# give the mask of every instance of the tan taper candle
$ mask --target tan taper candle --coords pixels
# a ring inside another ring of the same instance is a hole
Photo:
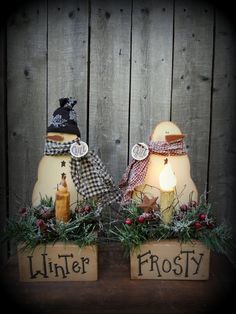
[[[55,210],[56,220],[58,222],[62,221],[64,222],[68,222],[70,218],[71,213],[70,208],[70,194],[67,188],[66,177],[63,173],[62,178],[60,184],[59,183],[58,188],[56,194]]]

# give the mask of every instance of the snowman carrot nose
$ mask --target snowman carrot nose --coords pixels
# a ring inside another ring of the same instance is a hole
[[[60,135],[49,135],[45,137],[48,139],[54,141],[63,141],[64,139],[64,137]]]
[[[180,134],[169,134],[171,135],[166,135],[165,138],[168,143],[170,143],[182,140],[185,136],[186,135]]]

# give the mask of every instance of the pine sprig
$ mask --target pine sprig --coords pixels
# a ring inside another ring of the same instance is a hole
[[[1,235],[1,241],[14,240],[17,244],[22,242],[24,243],[24,247],[33,249],[39,244],[47,244],[59,241],[65,242],[72,241],[81,247],[83,246],[95,244],[97,241],[97,233],[99,229],[100,219],[100,214],[97,208],[94,200],[84,200],[78,203],[72,214],[69,222],[65,223],[62,221],[56,222],[54,205],[51,198],[46,197],[41,199],[40,206],[34,207],[21,208],[18,214],[7,221],[7,226]]]
[[[176,239],[183,243],[190,242],[194,240],[198,240],[205,244],[210,249],[217,252],[225,254],[228,251],[236,249],[235,241],[234,241],[231,228],[225,224],[217,225],[215,217],[214,217],[211,204],[207,202],[205,197],[201,197],[199,204],[191,201],[189,204],[180,206],[181,207],[176,206],[174,216],[170,224],[164,224],[160,218],[161,216],[160,211],[145,213],[134,203],[127,205],[119,211],[119,217],[111,227],[110,233],[114,239],[122,243],[127,253],[132,250],[138,247],[143,243],[147,241],[154,240],[159,241],[163,239]],[[140,217],[144,217],[146,219],[140,219]]]
[[[235,251],[236,247],[236,244],[233,238],[232,233],[232,229],[228,226],[224,224],[223,224],[216,227],[210,232],[204,232],[199,236],[199,240],[200,240],[210,249],[216,252],[220,253],[227,254],[228,251]]]
[[[18,214],[12,219],[8,220],[6,229],[1,235],[1,241],[13,240],[17,243],[23,242],[26,247],[34,248],[39,244],[45,244],[54,243],[58,241],[66,242],[71,241],[75,243],[80,247],[97,243],[98,241],[102,242],[113,241],[120,242],[124,247],[127,254],[145,242],[150,240],[159,241],[163,239],[176,239],[182,242],[191,242],[194,240],[198,240],[204,243],[207,247],[216,252],[225,253],[231,251],[235,251],[236,247],[231,228],[225,224],[218,225],[214,216],[211,204],[208,203],[205,198],[200,198],[199,204],[192,202],[186,205],[176,206],[175,213],[173,218],[170,224],[163,224],[161,217],[161,213],[157,210],[146,213],[133,202],[125,206],[116,207],[108,212],[101,212],[97,209],[95,200],[83,200],[76,205],[69,222],[56,222],[54,205],[51,198],[42,198],[40,206],[34,207],[21,208]]]

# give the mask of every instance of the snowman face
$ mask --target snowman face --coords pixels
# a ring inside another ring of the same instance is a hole
[[[159,123],[154,130],[151,136],[151,140],[156,142],[157,141],[166,141],[166,138],[164,138],[168,135],[181,135],[182,133],[178,127],[172,122],[168,121],[164,121],[164,122]]]
[[[48,132],[47,134],[47,138],[53,140],[53,141],[66,142],[74,140],[77,138],[77,135],[75,134],[62,133],[54,132]]]

